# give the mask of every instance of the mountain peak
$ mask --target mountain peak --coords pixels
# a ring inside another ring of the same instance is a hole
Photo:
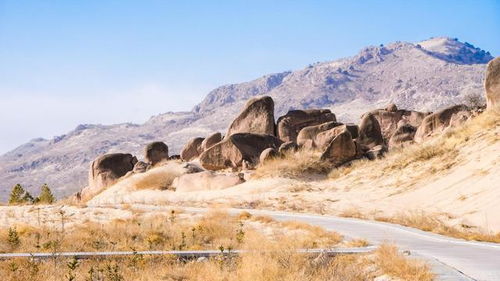
[[[457,38],[443,37],[434,37],[427,40],[417,43],[417,47],[419,47],[436,57],[451,62],[461,64],[484,64],[494,58],[490,53],[478,48],[467,42],[460,42]]]

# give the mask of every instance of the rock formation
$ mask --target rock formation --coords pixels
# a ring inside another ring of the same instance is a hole
[[[168,152],[168,147],[165,143],[161,142],[154,142],[149,144],[148,144],[145,149],[145,158],[146,162],[153,166],[162,161],[166,161],[169,157]]]
[[[274,136],[270,135],[243,133],[238,133],[226,138],[221,142],[209,148],[200,155],[200,163],[205,169],[212,170],[218,170],[228,168],[234,168],[241,167],[243,160],[248,161],[254,165],[259,162],[259,158],[263,150],[270,148],[278,149],[282,142]]]
[[[220,132],[217,132],[205,138],[201,144],[201,150],[202,152],[206,150],[212,146],[218,143],[222,140],[222,136]]]
[[[379,123],[372,112],[367,114],[365,114],[361,120],[359,128],[359,137],[356,139],[359,143],[368,147],[371,148],[377,145],[384,145],[384,141],[382,136],[381,129]]]
[[[112,154],[106,154],[99,157],[92,162],[90,167],[88,181],[88,186],[83,189],[80,196],[85,199],[97,194],[106,188],[112,185],[129,172],[133,170],[135,165],[137,162],[137,158],[131,154],[116,153]]]
[[[307,149],[315,148],[316,146],[314,140],[318,134],[324,131],[326,131],[335,127],[342,125],[342,123],[340,123],[333,121],[329,121],[331,122],[326,122],[318,125],[308,126],[301,129],[297,137],[297,143],[298,145]]]
[[[338,165],[350,160],[357,156],[357,148],[348,130],[344,128],[344,130],[337,135],[328,145],[324,152],[322,154],[320,160],[327,160],[332,162]]]
[[[203,152],[202,145],[204,138],[199,137],[191,139],[187,144],[186,144],[182,150],[180,155],[182,160],[187,161],[189,161],[197,157]]]
[[[485,81],[485,85],[487,105],[488,109],[496,107],[500,105],[500,57],[497,57],[489,62],[487,68]]]
[[[262,96],[264,97],[259,97],[248,100],[242,111],[236,119],[230,125],[225,138],[227,138],[236,133],[246,133],[261,134],[274,135],[275,128],[274,119],[274,102],[272,98],[268,96]]]
[[[414,138],[416,142],[422,142],[427,138],[443,131],[450,125],[450,121],[453,115],[458,113],[462,111],[468,111],[467,107],[463,105],[456,105],[438,111],[431,114],[427,116],[423,119],[422,124],[418,128],[415,134],[415,138]]]
[[[282,141],[286,142],[290,141],[297,142],[297,137],[300,131],[304,128],[310,126],[318,125],[323,123],[332,121],[336,121],[335,115],[328,109],[311,109],[309,110],[294,110],[290,111],[285,115],[280,117],[277,122],[277,135]]]
[[[267,149],[263,150],[259,157],[259,163],[264,163],[269,160],[274,158],[279,157],[279,153],[275,148],[269,147],[271,148],[265,148]]]

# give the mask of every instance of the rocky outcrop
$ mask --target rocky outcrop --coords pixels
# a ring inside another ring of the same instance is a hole
[[[182,150],[180,155],[182,160],[187,161],[189,161],[197,157],[203,152],[202,145],[204,138],[199,137],[191,139],[189,142],[188,141]]]
[[[264,97],[259,97],[248,100],[242,111],[236,119],[230,125],[225,138],[227,138],[234,134],[239,133],[265,134],[270,135],[274,135],[275,131],[274,114],[274,102],[272,98],[268,96],[262,96]]]
[[[314,139],[314,147],[318,148],[319,150],[324,151],[329,145],[334,138],[343,133],[345,132],[343,131],[348,131],[346,125],[341,125],[331,129],[318,133]],[[352,139],[352,136],[349,132],[349,134]]]
[[[88,181],[88,186],[81,191],[81,196],[83,199],[87,199],[97,194],[106,188],[114,184],[122,177],[134,169],[135,164],[138,162],[136,157],[130,154],[116,153],[112,154],[106,154],[99,157],[92,162],[90,167]]]
[[[259,162],[260,164],[264,163],[269,160],[279,157],[279,152],[274,148],[265,148],[267,149],[263,150],[259,158]]]
[[[453,115],[458,113],[462,111],[469,111],[465,105],[456,105],[441,110],[433,113],[427,116],[423,119],[422,123],[418,128],[415,134],[414,140],[417,142],[422,142],[427,138],[433,135],[443,132],[450,124]]]
[[[390,139],[388,144],[390,149],[397,147],[401,147],[408,144],[412,143],[416,132],[417,128],[409,124],[401,124],[392,135]]]
[[[249,162],[252,166],[258,163],[261,153],[267,148],[271,148],[278,149],[282,142],[274,136],[270,135],[243,133],[237,133],[239,134],[234,134],[221,142],[209,148],[200,155],[200,163],[205,169],[212,170],[218,170],[228,168],[240,168],[244,160]]]
[[[133,171],[133,173],[137,174],[139,173],[143,173],[150,169],[151,167],[151,165],[142,161],[138,161],[134,166]]]
[[[379,123],[373,114],[369,113],[365,114],[361,120],[359,128],[359,137],[357,138],[357,142],[367,147],[371,148],[378,145],[384,145],[384,141]]]
[[[286,142],[290,141],[297,142],[297,137],[300,131],[304,128],[309,126],[313,126],[322,124],[326,122],[336,121],[335,115],[328,109],[312,109],[310,110],[294,110],[290,111],[285,115],[280,117],[277,122],[277,135],[282,141]]]
[[[372,114],[376,118],[379,123],[384,141],[387,143],[397,129],[398,127],[398,123],[402,121],[414,127],[419,127],[422,121],[429,113],[425,113],[416,111],[402,110],[397,109],[396,105],[390,104],[384,109],[379,109],[371,111],[366,114]]]
[[[292,152],[296,152],[297,151],[299,147],[298,146],[295,142],[290,141],[282,144],[281,145],[278,150],[278,152],[280,155],[284,155],[284,154]]]
[[[327,122],[317,125],[309,126],[302,128],[298,134],[297,139],[297,144],[301,147],[308,149],[315,148],[316,146],[315,142],[314,141],[317,135],[322,132],[326,131],[338,126],[342,125],[342,123],[340,123],[333,121],[329,121],[331,122]]]
[[[322,154],[320,159],[323,160],[329,161],[338,165],[350,160],[356,157],[358,151],[356,145],[353,140],[348,130],[344,128],[328,145],[325,150]]]
[[[217,132],[205,138],[201,144],[201,150],[202,152],[206,150],[212,146],[222,141],[222,136],[220,132]]]
[[[496,107],[500,105],[500,57],[497,57],[489,62],[487,68],[485,81],[485,85],[487,105],[488,109]]]
[[[182,175],[174,180],[172,184],[173,189],[177,192],[192,192],[196,191],[217,190],[228,188],[245,182],[243,178],[243,174],[217,174],[211,171],[203,171],[203,172],[187,174]]]
[[[160,162],[168,160],[169,156],[168,146],[165,143],[161,142],[154,142],[149,144],[148,144],[145,149],[145,157],[146,163],[148,163],[153,166]]]

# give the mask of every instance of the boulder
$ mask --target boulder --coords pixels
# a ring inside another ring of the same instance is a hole
[[[391,148],[396,147],[401,147],[407,144],[412,143],[416,132],[417,128],[416,128],[408,123],[406,123],[402,122],[393,134],[390,139],[388,144],[390,149]]]
[[[296,152],[298,149],[298,145],[294,142],[290,141],[282,144],[281,145],[278,150],[278,153],[281,155],[283,155],[290,152]]]
[[[274,110],[274,103],[272,98],[268,96],[264,96],[262,97],[253,98],[248,101],[239,115],[231,124],[228,129],[225,139],[229,138],[232,135],[238,133],[246,133],[275,135]]]
[[[204,171],[197,173],[189,174],[185,174],[177,178],[173,181],[172,186],[176,192],[190,192],[199,191],[218,190],[228,188],[245,182],[242,174],[217,174],[212,171]]]
[[[270,135],[242,133],[232,135],[203,152],[199,157],[201,165],[208,170],[218,170],[228,168],[240,168],[244,159],[254,165],[258,163],[261,152],[267,148],[278,149],[282,142],[274,136]]]
[[[322,154],[320,160],[327,160],[334,163],[338,165],[350,160],[354,159],[357,155],[358,150],[355,143],[352,139],[351,135],[347,129],[345,129],[339,134],[330,142],[325,150]]]
[[[182,160],[187,161],[189,161],[197,157],[203,152],[202,147],[202,143],[204,140],[204,138],[199,137],[191,139],[187,144],[186,144],[182,150],[180,155]]]
[[[201,144],[201,150],[202,152],[206,150],[210,147],[222,141],[222,136],[220,132],[217,132],[205,138]]]
[[[387,150],[385,146],[383,145],[377,145],[373,147],[365,153],[366,157],[370,160],[381,159]]]
[[[382,136],[381,129],[378,121],[373,114],[369,113],[364,115],[360,123],[359,130],[359,135],[357,141],[361,144],[371,148],[377,145],[384,145],[384,140]]]
[[[88,186],[83,189],[81,193],[81,198],[87,199],[92,197],[108,187],[114,184],[122,177],[134,169],[135,164],[138,162],[136,157],[130,154],[116,153],[111,154],[106,154],[99,157],[92,162],[90,167],[88,181]]]
[[[168,160],[168,147],[165,143],[161,142],[155,142],[148,144],[145,149],[145,158],[146,162],[153,166],[162,161],[164,161]]]
[[[332,140],[340,134],[347,130],[347,126],[345,125],[341,125],[325,131],[321,132],[317,134],[313,141],[315,147],[322,151],[324,151],[329,145]],[[349,133],[351,136],[352,139],[352,135]]]
[[[359,126],[355,124],[349,123],[347,124],[345,124],[345,125],[347,129],[351,134],[352,138],[355,139],[359,137]]]
[[[134,166],[133,169],[133,173],[143,173],[150,169],[151,167],[151,165],[142,161],[138,161]]]
[[[317,125],[309,126],[302,128],[298,134],[297,139],[297,144],[301,147],[307,148],[308,149],[315,148],[316,146],[314,142],[314,140],[319,133],[326,131],[338,126],[342,125],[342,123],[340,123],[333,121],[329,121],[331,122],[327,122]]]
[[[290,141],[297,142],[297,137],[300,131],[304,128],[310,126],[319,125],[325,123],[325,122],[336,121],[336,117],[330,110],[326,109],[313,109],[309,110],[294,110],[290,111],[285,115],[280,117],[277,122],[277,135],[282,141],[286,142]]]
[[[491,60],[488,64],[486,72],[485,85],[486,96],[487,104],[487,109],[491,109],[500,105],[500,57],[496,57],[495,59]]]
[[[422,121],[429,113],[417,112],[419,111],[400,110],[392,108],[389,106],[385,109],[379,109],[371,111],[362,116],[363,117],[367,114],[371,114],[375,116],[375,117],[379,123],[384,141],[387,143],[398,127],[398,123],[402,120],[407,123],[415,127],[419,127]]]
[[[277,150],[273,148],[267,148],[261,152],[259,159],[259,163],[263,163],[271,159],[273,159],[279,157],[279,154]]]
[[[456,105],[441,110],[433,113],[427,116],[423,119],[422,123],[418,128],[415,134],[414,140],[419,143],[424,141],[427,138],[431,136],[436,134],[441,133],[450,125],[450,121],[453,115],[462,111],[468,111],[467,107],[464,105]]]

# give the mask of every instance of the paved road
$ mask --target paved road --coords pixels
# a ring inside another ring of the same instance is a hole
[[[255,210],[244,210],[254,214],[270,216],[277,220],[296,220],[323,227],[329,230],[336,231],[350,238],[363,238],[376,245],[385,242],[393,243],[404,250],[409,250],[413,255],[428,259],[440,275],[440,280],[483,280],[500,281],[500,244],[479,242],[474,242],[451,238],[411,228],[383,222],[376,222],[357,219],[295,213]],[[451,273],[442,267],[443,264],[455,269],[464,274],[460,277]],[[190,211],[199,212],[206,212],[206,209],[196,208],[183,208]],[[227,209],[231,213],[240,213],[241,209]]]

